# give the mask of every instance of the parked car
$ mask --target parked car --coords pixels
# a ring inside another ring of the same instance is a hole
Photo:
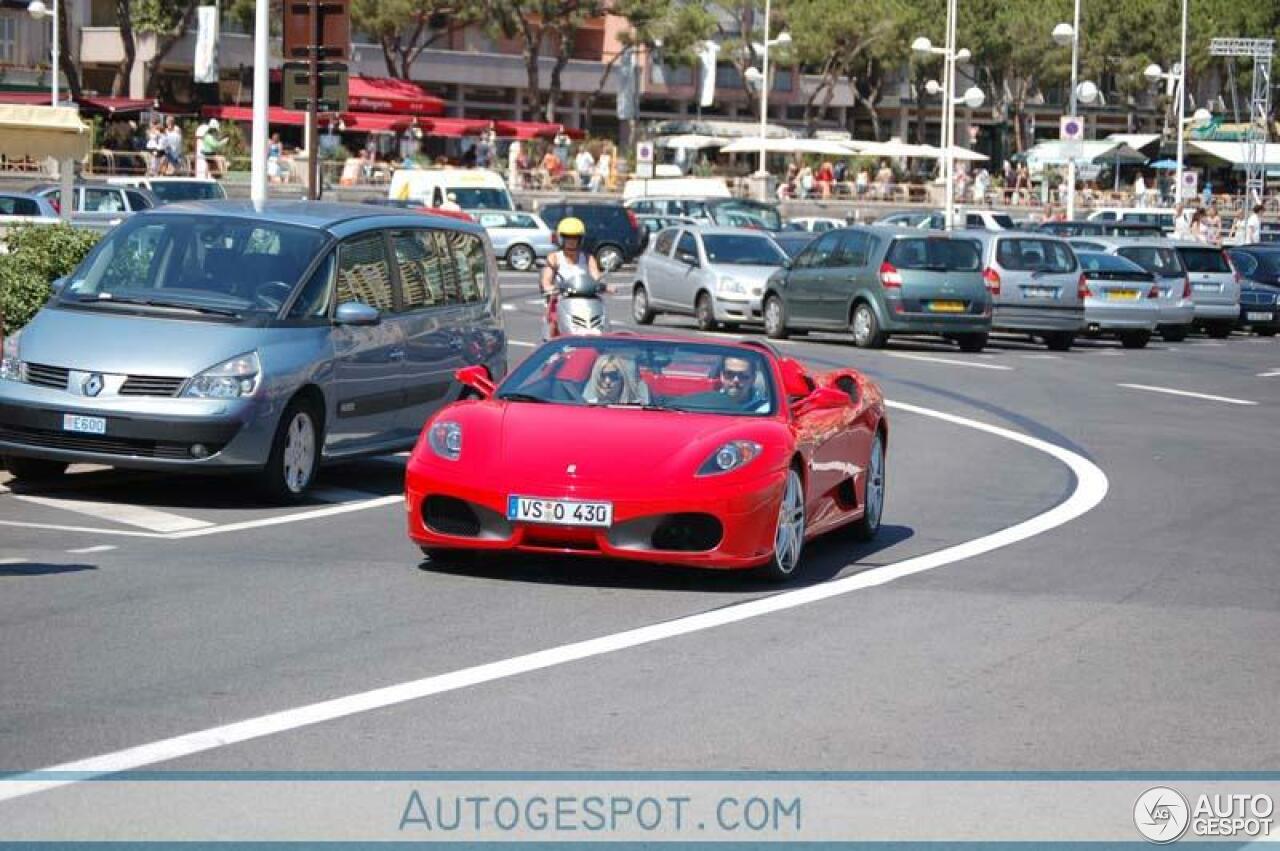
[[[690,226],[698,224],[695,220],[687,217],[657,214],[643,214],[637,213],[636,217],[649,236],[650,241],[660,231],[671,227]]]
[[[827,231],[842,228],[848,224],[845,220],[836,218],[812,216],[813,217],[797,217],[788,219],[783,227],[783,232],[798,230],[816,233],[823,233]]]
[[[1280,329],[1280,247],[1272,245],[1249,245],[1229,249],[1228,253],[1235,267],[1243,278],[1241,285],[1239,326],[1253,330],[1261,336],[1274,336]]]
[[[958,210],[956,217],[957,225],[966,229],[972,229],[996,231],[1017,229],[1017,225],[1009,214],[988,210]],[[945,227],[945,214],[940,211],[934,211],[915,226],[922,229],[941,230]]]
[[[751,227],[775,232],[783,229],[782,219],[776,205],[745,199],[729,197],[716,197],[647,196],[629,199],[625,203],[627,208],[638,214],[653,214],[682,216],[703,224],[733,227]]]
[[[617,203],[564,201],[547,203],[541,207],[540,214],[545,223],[554,231],[561,219],[572,216],[581,219],[586,225],[584,249],[595,255],[602,271],[610,272],[634,261],[644,250],[648,242],[648,233],[640,224],[634,212]]]
[[[1077,252],[1077,257],[1088,285],[1088,293],[1085,300],[1085,316],[1086,332],[1092,335],[1115,334],[1125,348],[1145,348],[1159,322],[1159,288],[1154,275],[1132,262],[1116,255],[1097,252]]]
[[[883,226],[906,227],[916,227],[930,217],[931,213],[924,211],[903,211],[889,214],[876,220],[873,224]]]
[[[0,216],[6,221],[38,220],[45,219],[57,219],[59,215],[58,209],[46,198],[35,193],[4,192],[0,194]]]
[[[882,348],[892,334],[943,335],[958,342],[964,351],[979,351],[985,346],[991,323],[991,301],[981,274],[980,246],[967,235],[924,233],[916,229],[889,229],[882,226],[857,226],[823,234],[767,283],[764,304],[765,331],[769,336],[780,340],[795,330],[850,330],[857,347]]]
[[[525,271],[534,268],[539,260],[544,260],[556,248],[552,231],[540,217],[531,213],[477,210],[470,213],[488,233],[496,257],[504,261],[512,270]]]
[[[1065,240],[1045,234],[1018,232],[1009,233],[972,231],[983,244],[984,278],[994,297],[992,327],[996,330],[1027,334],[1043,340],[1049,349],[1059,351],[1069,350],[1085,322],[1084,310],[1088,287],[1072,248]]]
[[[207,178],[164,176],[127,176],[107,178],[107,182],[114,185],[128,186],[147,189],[159,199],[160,203],[171,203],[200,200],[221,200],[227,197],[226,191],[219,181]]]
[[[1133,223],[1153,225],[1159,226],[1164,234],[1172,234],[1175,228],[1175,215],[1171,209],[1161,208],[1146,208],[1104,207],[1091,212],[1086,218],[1091,221]]]
[[[1194,325],[1203,329],[1210,337],[1223,338],[1229,336],[1238,321],[1241,302],[1241,279],[1231,264],[1226,251],[1218,247],[1190,241],[1173,242],[1186,270],[1191,284],[1194,307]]]
[[[73,223],[104,229],[112,227],[134,213],[150,209],[159,205],[161,201],[148,190],[142,188],[112,185],[104,181],[84,181],[73,184],[73,203],[71,219]],[[27,191],[48,201],[59,212],[63,202],[60,185],[44,183],[32,187]]]
[[[1142,237],[1163,237],[1163,231],[1159,225],[1134,222],[1110,221],[1099,220],[1089,221],[1056,221],[1043,222],[1036,227],[1037,231],[1065,238],[1099,236]]]
[[[700,330],[713,330],[722,324],[733,327],[742,322],[761,321],[761,299],[767,279],[787,262],[787,257],[768,234],[750,230],[712,227],[685,227],[662,230],[638,263],[632,293],[632,317],[639,324],[649,324],[658,313],[676,313],[694,316]]]
[[[1090,237],[1069,240],[1075,251],[1093,251],[1116,255],[1134,263],[1155,276],[1158,292],[1156,303],[1158,314],[1157,329],[1165,342],[1180,342],[1186,338],[1194,319],[1194,302],[1192,298],[1191,284],[1178,252],[1165,238]]]
[[[5,338],[0,366],[0,456],[17,479],[49,478],[74,462],[189,473],[255,472],[267,493],[287,502],[303,498],[322,462],[412,448],[427,416],[461,391],[453,373],[463,366],[483,364],[497,376],[506,370],[506,345],[494,261],[478,226],[447,219],[345,204],[275,201],[258,210],[250,202],[220,201],[167,206],[131,217],[103,238],[24,329]]]
[[[800,252],[817,238],[819,234],[809,231],[781,231],[770,235],[788,257],[794,259]]]

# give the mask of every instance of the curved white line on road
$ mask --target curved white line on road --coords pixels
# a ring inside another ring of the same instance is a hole
[[[1076,477],[1076,487],[1066,500],[1047,511],[1005,529],[963,543],[828,582],[685,617],[446,673],[315,703],[48,768],[42,771],[75,772],[83,779],[141,768],[272,735],[403,703],[776,613],[895,581],[1015,544],[1063,525],[1091,510],[1105,498],[1110,483],[1101,469],[1083,456],[1048,442],[983,422],[910,404],[889,401],[890,407],[995,435],[1049,455],[1066,465]],[[71,779],[41,779],[30,774],[0,779],[0,802],[79,782]]]

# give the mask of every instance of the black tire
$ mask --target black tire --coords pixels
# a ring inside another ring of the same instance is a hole
[[[887,468],[883,434],[878,431],[873,439],[871,454],[868,465],[866,488],[864,495],[864,515],[848,527],[849,534],[855,539],[864,542],[873,540],[880,529],[887,482]],[[873,478],[878,489],[878,499],[873,501],[872,492]],[[878,467],[876,456],[878,452]]]
[[[1045,344],[1049,350],[1056,351],[1069,351],[1075,342],[1075,334],[1071,332],[1051,332],[1044,335]]]
[[[637,324],[646,325],[651,324],[656,314],[650,305],[646,289],[643,284],[637,283],[633,289],[632,308],[632,318]]]
[[[3,466],[11,473],[15,480],[26,483],[44,482],[55,479],[64,474],[68,466],[67,462],[35,458],[14,456],[5,456]]]
[[[714,331],[719,327],[714,315],[714,310],[710,295],[706,291],[698,293],[695,303],[694,314],[697,327],[700,331]]]
[[[295,398],[286,408],[280,419],[267,463],[259,475],[259,486],[263,493],[273,501],[286,504],[302,502],[314,481],[319,467],[321,448],[323,444],[323,419],[317,405],[306,399]],[[304,431],[310,427],[310,460],[307,464]],[[307,425],[296,425],[303,420]]]
[[[1227,323],[1214,323],[1206,326],[1205,330],[1207,335],[1213,339],[1223,339],[1227,338],[1231,335],[1233,328],[1231,324]]]
[[[766,297],[763,309],[765,335],[772,339],[786,339],[789,333],[787,326],[787,316],[785,303],[781,297],[775,294],[771,294]]]
[[[536,254],[530,246],[523,244],[516,244],[509,248],[505,258],[508,266],[515,271],[527,271],[535,266],[537,259]]]
[[[1142,330],[1122,331],[1119,336],[1122,346],[1127,349],[1141,349],[1147,346],[1152,336],[1150,331]]]
[[[881,330],[874,311],[868,302],[860,302],[854,307],[850,321],[850,329],[855,346],[862,348],[876,349],[883,348],[887,342],[889,336]]]
[[[621,248],[612,244],[606,244],[599,247],[596,252],[596,258],[602,272],[608,273],[616,270],[622,266],[625,260],[625,256]]]
[[[983,332],[954,335],[961,352],[972,353],[979,353],[983,351],[988,341],[988,334]]]
[[[1259,336],[1266,337],[1275,337],[1279,329],[1273,326],[1271,327],[1254,328],[1256,332]]]
[[[1160,327],[1161,338],[1166,342],[1181,342],[1186,339],[1188,332],[1188,326],[1184,325],[1173,325]]]
[[[803,551],[806,523],[803,480],[795,468],[791,467],[788,471],[784,492],[780,505],[774,545],[770,555],[770,561],[760,569],[761,575],[773,582],[785,582],[797,575]],[[788,524],[784,541],[783,524]],[[798,496],[798,506],[790,500]],[[783,546],[783,551],[779,553],[779,545]]]

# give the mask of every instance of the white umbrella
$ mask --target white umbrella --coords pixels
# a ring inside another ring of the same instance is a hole
[[[675,149],[683,149],[696,150],[708,148],[718,148],[726,145],[731,141],[724,138],[699,134],[682,134],[659,138],[656,143],[660,147]]]
[[[938,149],[925,145],[917,145],[896,141],[883,142],[851,140],[847,144],[856,150],[858,154],[873,157],[901,158],[915,157],[934,158],[939,155]]]
[[[762,141],[759,137],[738,139],[721,148],[721,153],[758,153],[762,148],[769,153],[807,153],[846,157],[855,155],[855,151],[848,144],[829,140],[792,138],[769,138]]]
[[[977,162],[978,161],[985,161],[989,159],[986,155],[967,149],[957,146],[951,146],[951,156],[956,160]],[[935,152],[929,157],[941,159],[944,155],[944,149],[931,146],[923,146],[931,149]]]

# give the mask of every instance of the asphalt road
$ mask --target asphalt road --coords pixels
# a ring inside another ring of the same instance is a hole
[[[1022,541],[888,582],[718,625],[711,620],[781,592],[744,576],[556,559],[486,562],[466,572],[430,568],[404,536],[400,457],[381,458],[328,470],[315,505],[286,509],[263,506],[236,480],[193,481],[101,470],[78,471],[60,489],[0,494],[0,769],[44,768],[391,686],[373,705],[344,701],[320,724],[290,713],[276,729],[260,725],[146,765],[163,769],[1001,769],[1263,769],[1280,762],[1272,721],[1280,695],[1280,585],[1276,572],[1280,389],[1280,342],[1239,335],[1221,343],[1201,337],[1133,352],[1101,340],[1058,355],[1014,338],[998,339],[984,355],[965,355],[942,343],[894,340],[884,352],[861,352],[839,337],[817,334],[781,345],[816,368],[854,365],[879,380],[889,399],[1029,435],[1079,454],[1103,470],[1110,490],[1091,512]],[[1013,439],[915,410],[892,409],[888,499],[881,538],[869,546],[834,537],[811,545],[800,587],[838,581],[1006,529],[1060,505],[1079,485],[1063,462]],[[532,277],[507,275],[503,290],[514,361],[531,351],[541,310]],[[576,653],[555,648],[655,624],[660,636],[641,644]],[[545,650],[556,652],[476,679],[423,679]],[[658,326],[694,334],[691,319],[663,317]],[[626,319],[626,298],[616,298],[613,316]]]

